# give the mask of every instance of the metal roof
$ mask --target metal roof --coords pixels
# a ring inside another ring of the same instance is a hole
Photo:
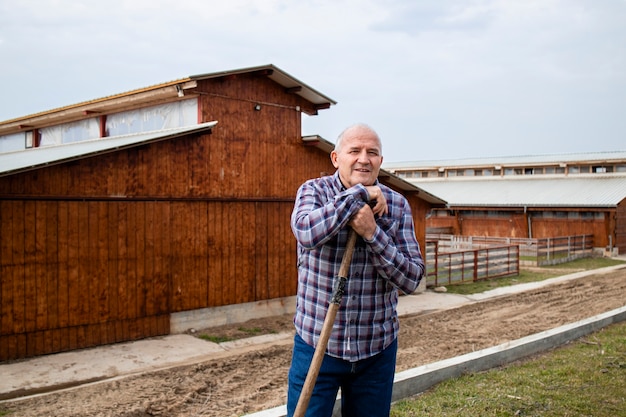
[[[61,145],[28,149],[0,154],[0,176],[6,176],[47,166],[85,158],[100,154],[107,153],[140,145],[179,137],[191,133],[198,133],[211,130],[218,122],[213,121],[196,125],[128,135],[104,138],[99,138]]]
[[[398,162],[384,163],[383,167],[390,170],[409,169],[427,169],[450,168],[476,167],[513,166],[543,166],[549,164],[557,165],[562,163],[566,164],[575,163],[602,163],[626,161],[626,150],[623,151],[575,153],[532,155],[471,158],[435,160],[410,161]]]
[[[76,120],[84,119],[87,114],[106,114],[148,104],[153,104],[161,100],[169,100],[180,99],[178,89],[186,90],[196,87],[196,83],[188,78],[167,82],[117,94],[107,96],[48,110],[3,121],[0,121],[0,134],[8,134]]]
[[[0,135],[4,135],[32,129],[84,119],[86,114],[98,114],[103,115],[165,101],[182,100],[198,94],[195,90],[198,80],[231,76],[248,73],[257,72],[261,73],[284,87],[286,91],[300,96],[312,103],[316,110],[328,108],[337,103],[272,64],[260,66],[196,75],[104,97],[52,109],[0,122]]]
[[[435,195],[430,193],[425,189],[403,179],[388,171],[381,169],[378,176],[379,180],[383,180],[387,183],[403,191],[418,193],[419,197],[423,200],[435,205],[445,205],[446,201]],[[334,148],[334,144],[318,135],[310,135],[302,137],[304,143],[313,146],[329,154]]]
[[[188,77],[193,80],[202,80],[207,79],[261,71],[266,73],[267,77],[289,90],[321,108],[327,108],[337,103],[334,100],[315,90],[279,68],[271,64],[259,66],[225,71],[196,75]]]
[[[626,175],[617,174],[603,175],[594,174],[587,176],[542,178],[538,179],[516,178],[501,178],[490,180],[459,179],[421,182],[417,179],[409,181],[430,193],[438,196],[447,201],[449,207],[471,206],[482,207],[555,207],[600,208],[615,207],[626,198]]]

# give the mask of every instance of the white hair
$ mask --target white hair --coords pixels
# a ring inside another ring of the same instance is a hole
[[[380,150],[382,154],[382,142],[376,131],[368,125],[364,123],[356,123],[344,129],[339,135],[336,141],[334,148],[335,152],[339,152],[340,148],[341,148],[343,139],[346,133],[354,129],[363,129],[373,133],[376,137],[379,144]]]

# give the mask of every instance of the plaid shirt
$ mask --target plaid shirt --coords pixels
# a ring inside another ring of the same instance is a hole
[[[377,182],[387,201],[388,213],[376,219],[377,229],[371,242],[358,237],[354,251],[344,295],[336,317],[326,354],[349,361],[358,361],[379,353],[391,344],[397,337],[399,326],[397,315],[398,288],[406,294],[414,292],[424,274],[425,268],[418,243],[415,236],[413,221],[408,201],[400,194]],[[294,321],[297,332],[307,344],[315,347],[320,335],[333,291],[333,284],[338,274],[341,261],[347,243],[350,219],[369,199],[366,188],[360,184],[347,189],[342,184],[337,173],[331,176],[309,180],[299,188],[291,220],[291,227],[297,241],[298,259],[298,285],[296,309]]]

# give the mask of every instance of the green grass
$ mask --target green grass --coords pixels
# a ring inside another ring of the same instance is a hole
[[[245,337],[253,336],[266,333],[276,333],[273,331],[267,332],[260,328],[256,327],[249,328],[243,327],[238,327],[237,330],[239,333],[232,336],[226,336],[206,334],[204,333],[197,336],[198,338],[215,343],[221,343],[236,340]]]
[[[626,417],[626,323],[618,323],[570,344],[529,360],[485,372],[470,374],[442,382],[424,394],[394,404],[390,417],[427,416],[431,417],[464,416],[498,417],[503,416],[531,416],[554,417],[569,416]],[[478,293],[499,287],[543,280],[569,273],[574,270],[591,270],[626,263],[617,259],[599,258],[585,258],[562,264],[522,271],[518,276],[447,286],[448,292],[463,294]]]
[[[251,328],[239,327],[238,329],[239,331],[249,335],[257,335],[263,332],[263,329],[255,327]]]
[[[215,343],[220,343],[227,342],[233,340],[233,339],[228,337],[222,336],[218,336],[206,334],[199,334],[197,337],[203,340]]]
[[[533,416],[552,417],[573,416],[626,417],[626,323],[619,323],[608,327],[563,347],[522,362],[518,362],[505,367],[479,373],[469,374],[443,382],[421,395],[400,401],[393,405],[390,417],[428,416],[433,417],[460,416]]]
[[[446,286],[447,292],[464,295],[478,293],[501,287],[530,282],[540,281],[569,273],[573,270],[591,270],[626,263],[624,261],[608,258],[594,257],[592,258],[583,258],[561,264],[544,267],[534,268],[531,270],[520,269],[520,274],[515,276],[498,278],[474,282],[454,284]]]

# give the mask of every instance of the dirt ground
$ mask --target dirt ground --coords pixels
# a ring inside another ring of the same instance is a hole
[[[291,354],[291,338],[270,346],[261,346],[247,352],[186,366],[79,387],[74,389],[8,403],[0,404],[0,415],[19,416],[171,416],[175,417],[212,416],[237,416],[282,405],[286,400],[287,375]],[[519,294],[468,305],[453,309],[401,318],[397,372],[496,345],[622,307],[626,304],[626,268],[608,274],[592,276]],[[292,331],[291,315],[250,321],[236,326],[226,326],[205,331],[213,335],[243,337],[254,333]]]

